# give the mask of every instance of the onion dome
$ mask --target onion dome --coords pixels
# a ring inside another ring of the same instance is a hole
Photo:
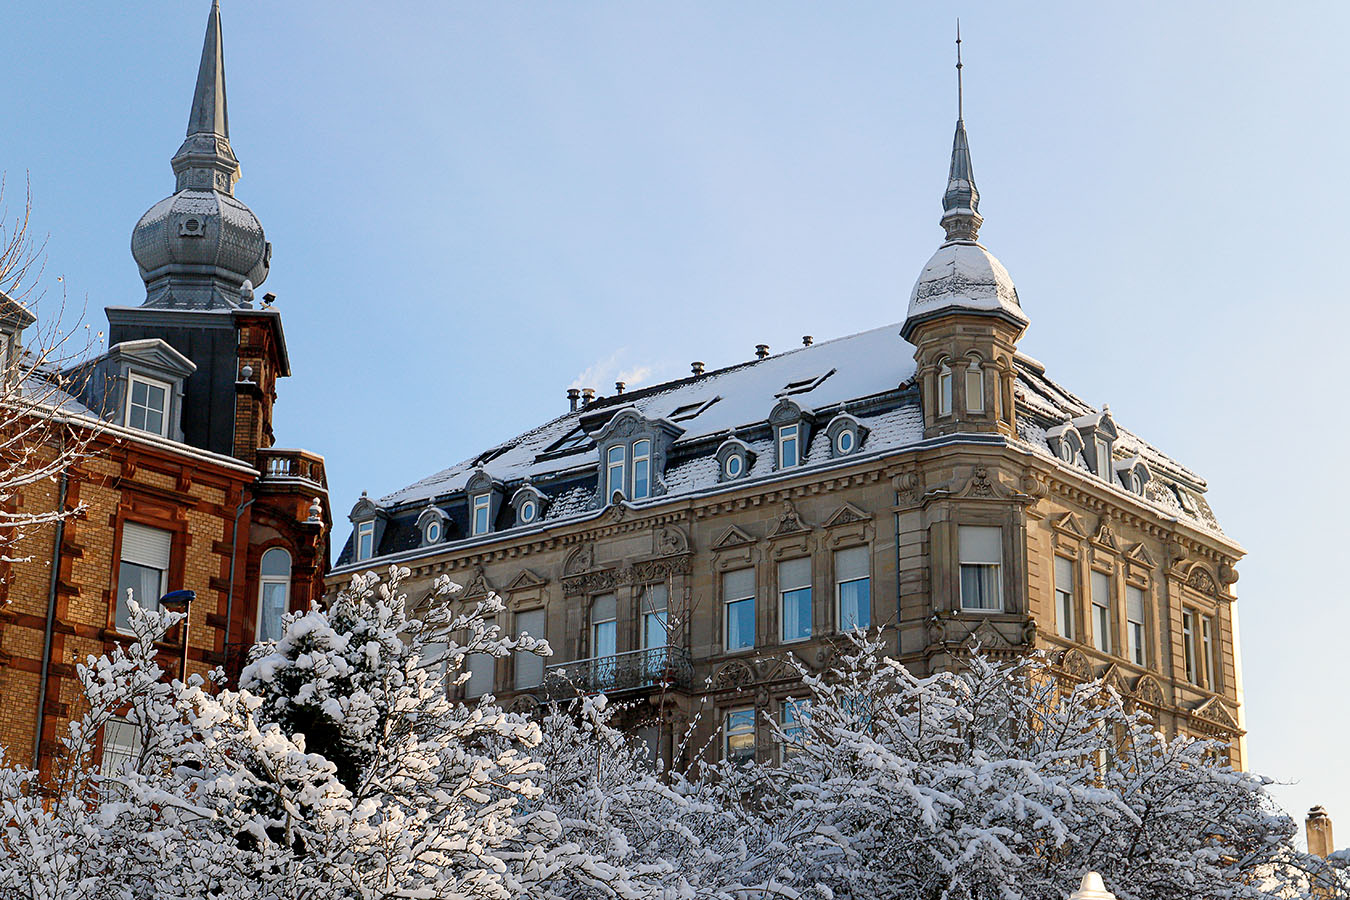
[[[230,145],[219,0],[212,1],[186,138],[171,161],[176,177],[176,193],[151,207],[136,224],[130,246],[147,288],[146,307],[187,309],[229,309],[247,305],[247,298],[242,295],[245,281],[259,286],[268,275],[271,249],[258,219],[247,206],[233,196],[233,188],[240,175],[240,166]]]

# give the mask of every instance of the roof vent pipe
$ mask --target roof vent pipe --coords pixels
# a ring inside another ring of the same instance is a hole
[[[759,359],[763,359],[769,357],[769,346],[766,344],[756,344],[756,357]]]
[[[566,393],[570,407],[570,411],[575,411],[577,410],[581,394],[580,390],[576,388],[569,388]]]
[[[803,346],[812,346],[814,342],[813,336],[809,335],[804,335],[802,339]]]
[[[695,361],[691,363],[692,374],[696,376],[700,376],[704,374],[705,370],[705,363],[701,361]]]
[[[595,399],[595,388],[584,388],[582,391],[582,408],[588,407]]]
[[[615,384],[616,394],[623,394],[625,390],[626,384],[624,381],[616,381]]]

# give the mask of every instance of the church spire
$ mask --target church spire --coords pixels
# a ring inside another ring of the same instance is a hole
[[[240,174],[240,166],[230,146],[221,21],[219,0],[213,0],[208,20],[187,131],[187,137],[171,161],[177,178],[177,190],[214,190],[230,195]]]
[[[948,184],[943,199],[944,214],[940,222],[947,234],[947,241],[976,241],[982,218],[978,212],[979,194],[974,179],[968,141],[963,118],[963,95],[961,47],[961,39],[958,19],[956,43],[957,50],[958,102],[958,116],[953,145]]]

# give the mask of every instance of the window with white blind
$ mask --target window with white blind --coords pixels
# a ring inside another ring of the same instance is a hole
[[[465,699],[480,697],[493,691],[495,686],[496,657],[489,653],[472,653],[467,656],[466,663],[469,673],[469,677],[465,685]],[[495,622],[487,620],[484,625],[490,629]]]
[[[516,690],[525,690],[538,686],[544,680],[545,658],[533,652],[517,650],[514,653],[514,685]],[[545,639],[546,612],[543,608],[519,613],[515,617],[517,637],[524,634],[537,639]]]
[[[142,747],[141,733],[135,725],[126,719],[120,717],[109,719],[102,728],[102,754],[99,766],[100,774],[112,776],[121,774],[125,765],[135,759],[140,754]]]
[[[375,523],[371,521],[358,523],[357,529],[356,552],[356,561],[368,560],[374,556]]]
[[[1002,530],[997,527],[975,526],[959,526],[960,589],[961,609],[977,611],[1001,611],[1003,607],[1001,577],[1002,547]]]
[[[1199,684],[1199,676],[1197,668],[1197,657],[1195,613],[1187,609],[1182,611],[1182,639],[1184,672],[1186,680],[1194,684]]]
[[[967,411],[974,413],[983,412],[985,408],[984,397],[984,372],[978,360],[972,359],[967,366],[965,378],[966,404]]]
[[[643,439],[632,444],[633,486],[632,495],[633,499],[643,499],[649,497],[651,490],[651,441]]]
[[[944,362],[940,367],[937,377],[938,407],[938,416],[950,415],[952,411],[953,393],[953,374],[949,365]]]
[[[644,649],[662,648],[668,644],[668,593],[666,584],[652,584],[642,588],[639,595],[640,611],[642,623],[642,640]]]
[[[870,628],[870,549],[864,546],[837,550],[834,555],[834,574],[836,585],[837,622],[840,631]]]
[[[491,494],[484,493],[474,496],[472,504],[472,535],[476,536],[489,533],[491,529]]]
[[[1059,636],[1070,639],[1074,638],[1074,605],[1076,576],[1074,560],[1063,557],[1056,556],[1054,560],[1055,576],[1055,602],[1056,632]]]
[[[1205,677],[1205,686],[1212,691],[1218,691],[1216,679],[1215,660],[1214,631],[1213,620],[1210,616],[1201,616],[1201,632],[1202,658]]]
[[[1129,660],[1137,665],[1146,665],[1146,648],[1144,615],[1145,595],[1141,588],[1131,585],[1126,586],[1127,651]]]
[[[781,638],[784,643],[809,639],[812,634],[812,570],[810,557],[781,561],[778,565],[778,582],[780,605]]]
[[[1100,651],[1108,653],[1112,651],[1111,581],[1109,575],[1094,570],[1091,574],[1091,582],[1093,646]]]
[[[617,603],[615,594],[604,594],[594,597],[591,607],[591,618],[592,658],[613,657],[617,652]]]
[[[281,637],[283,619],[289,608],[289,593],[291,581],[291,556],[284,548],[274,547],[264,553],[260,562],[260,586],[257,631],[257,640],[275,640]]]
[[[755,595],[756,589],[754,568],[747,568],[723,573],[722,578],[724,617],[724,647],[729,651],[755,647]]]
[[[146,608],[156,609],[160,598],[167,591],[167,578],[171,560],[172,536],[170,532],[126,521],[123,525],[115,614],[115,624],[118,631],[128,632],[130,628],[130,615],[128,605],[128,590],[133,594],[137,603]]]

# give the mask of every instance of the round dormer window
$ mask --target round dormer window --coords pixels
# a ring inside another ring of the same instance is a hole
[[[1073,448],[1070,442],[1066,439],[1061,438],[1059,446],[1059,454],[1061,459],[1066,462],[1073,462]]]
[[[841,455],[846,455],[852,452],[855,446],[856,440],[853,431],[849,429],[841,430],[836,439],[836,450]]]
[[[519,518],[522,523],[529,523],[534,521],[537,515],[538,509],[535,500],[525,500],[521,505],[519,509]]]
[[[437,520],[433,520],[426,525],[425,532],[425,539],[427,544],[432,544],[440,541],[442,534],[442,526],[441,522]]]
[[[742,473],[744,469],[744,462],[742,458],[739,454],[733,454],[727,457],[724,466],[724,472],[727,478],[732,479],[739,477]]]
[[[1132,470],[1130,476],[1131,490],[1135,493],[1141,495],[1143,494],[1143,482],[1137,470]]]

